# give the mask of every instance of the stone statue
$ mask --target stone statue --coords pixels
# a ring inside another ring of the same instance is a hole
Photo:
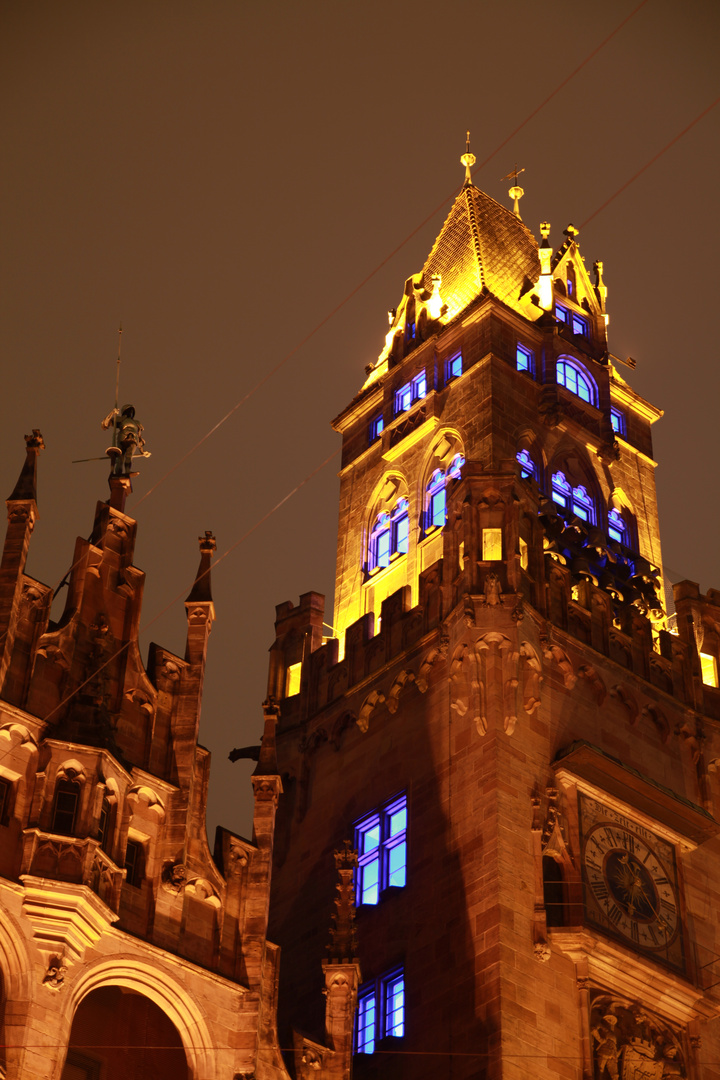
[[[145,449],[145,442],[143,436],[143,426],[135,418],[135,407],[129,404],[119,409],[115,406],[102,422],[103,430],[113,427],[113,445],[106,451],[112,462],[112,475],[121,476],[131,476],[131,467],[133,456],[150,457],[150,452]]]

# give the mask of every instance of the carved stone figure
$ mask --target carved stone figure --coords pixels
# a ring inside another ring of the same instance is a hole
[[[128,476],[131,472],[132,459],[136,456],[149,457],[151,453],[144,449],[145,443],[142,433],[144,428],[135,418],[135,407],[128,404],[119,409],[115,406],[102,422],[104,431],[113,426],[113,445],[106,451],[112,462],[112,475],[121,476]]]

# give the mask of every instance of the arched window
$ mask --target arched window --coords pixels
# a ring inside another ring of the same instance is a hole
[[[566,478],[563,472],[559,471],[553,474],[551,486],[552,500],[565,511],[567,515],[573,514],[589,524],[595,524],[596,516],[594,500],[583,485],[573,488]]]
[[[465,459],[464,454],[456,454],[452,459],[446,470],[438,469],[434,471],[427,486],[426,492],[427,496],[425,523],[426,532],[443,528],[446,520],[446,485],[448,480],[460,478]]]
[[[575,269],[572,263],[568,263],[567,270],[567,297],[575,298],[576,292],[576,274]]]
[[[537,480],[538,478],[537,468],[533,460],[526,449],[522,449],[516,455],[520,468],[520,475],[522,479],[527,479],[531,478]]]
[[[615,509],[610,509],[608,513],[608,538],[624,545],[628,545],[628,527],[621,514]]]
[[[558,384],[563,386],[581,399],[597,407],[597,388],[591,375],[578,363],[565,357],[557,361],[556,370]]]
[[[408,550],[409,532],[408,499],[400,498],[391,512],[380,513],[377,517],[370,534],[368,569],[370,573],[386,568],[395,556],[406,554]]]

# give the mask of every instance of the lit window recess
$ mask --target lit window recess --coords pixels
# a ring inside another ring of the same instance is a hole
[[[589,337],[589,329],[587,320],[579,315],[556,303],[556,316],[559,321],[566,325],[571,329],[573,334],[585,337]]]
[[[425,372],[422,372],[412,380],[404,385],[395,392],[394,405],[395,415],[398,415],[410,409],[415,402],[425,397],[427,390],[426,377]]]
[[[450,357],[446,362],[446,372],[445,376],[447,382],[458,377],[462,374],[462,353],[458,353]]]
[[[595,524],[596,518],[594,502],[583,485],[573,488],[566,479],[564,473],[558,472],[552,475],[552,500],[568,514],[572,514],[590,524]]]
[[[518,371],[524,371],[531,375],[534,375],[535,369],[533,352],[522,345],[518,343],[516,351],[516,366]]]
[[[388,567],[395,558],[407,553],[409,541],[409,522],[408,499],[400,498],[391,512],[384,512],[378,515],[371,531],[368,556],[368,571],[372,574]]]
[[[128,839],[127,843],[125,861],[126,875],[125,882],[135,888],[140,888],[142,884],[145,874],[145,850],[143,844],[136,840]]]
[[[443,528],[446,520],[446,486],[448,480],[460,478],[465,459],[462,454],[456,454],[445,472],[441,469],[434,470],[426,489],[426,499],[425,529],[426,533]]]
[[[285,697],[288,698],[294,696],[300,692],[302,668],[302,662],[298,662],[288,666],[286,673],[286,680]]]
[[[702,677],[702,681],[706,685],[717,688],[718,686],[718,671],[716,658],[712,655],[700,652],[700,657]]]
[[[358,853],[358,868],[356,876],[356,905],[376,905],[380,901],[382,892],[389,887],[402,888],[406,883],[407,841],[407,798],[403,795],[395,798],[355,823],[355,846]]]
[[[516,456],[517,460],[520,465],[520,473],[521,479],[538,479],[537,470],[534,462],[526,449],[521,449]]]
[[[482,531],[482,555],[483,561],[500,561],[502,558],[502,528],[484,528]]]
[[[613,432],[622,436],[626,436],[626,421],[625,414],[621,411],[611,406],[610,414],[611,424]]]
[[[563,386],[572,393],[593,406],[597,406],[597,389],[591,376],[580,365],[566,357],[557,361],[556,370],[557,383]]]
[[[519,543],[520,565],[522,570],[527,571],[529,566],[528,549],[528,544],[521,536],[519,539]]]
[[[619,512],[612,508],[608,513],[608,538],[624,545],[627,545],[627,526]]]
[[[381,414],[372,419],[370,426],[370,441],[371,443],[378,439],[384,428],[383,416]]]
[[[396,969],[377,980],[360,987],[358,994],[358,1004],[355,1035],[355,1053],[370,1054],[374,1053],[382,1039],[403,1037],[405,1029],[404,973],[402,969]]]

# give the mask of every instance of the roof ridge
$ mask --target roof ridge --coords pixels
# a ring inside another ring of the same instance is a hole
[[[466,201],[466,209],[470,225],[470,229],[477,262],[477,267],[480,291],[484,287],[485,282],[482,256],[476,212],[474,201],[470,196],[470,190],[480,191],[473,185],[467,185],[463,190],[462,194],[467,194]]]

